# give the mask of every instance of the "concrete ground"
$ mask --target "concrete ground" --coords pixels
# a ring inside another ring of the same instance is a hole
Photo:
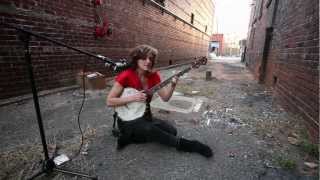
[[[318,163],[315,157],[302,150],[300,143],[305,140],[305,130],[299,117],[287,113],[273,100],[270,89],[266,89],[255,81],[253,77],[239,60],[235,58],[221,58],[209,60],[208,64],[192,71],[180,78],[176,91],[179,99],[171,102],[169,110],[155,102],[153,110],[154,116],[167,120],[174,124],[178,130],[178,135],[190,139],[197,139],[209,145],[214,150],[214,158],[207,159],[197,154],[179,152],[172,148],[153,143],[145,144],[131,145],[120,151],[116,151],[116,138],[112,136],[113,109],[106,107],[105,102],[106,95],[110,89],[109,85],[105,90],[93,91],[86,91],[86,100],[79,119],[84,135],[84,142],[80,155],[73,157],[79,149],[81,137],[77,117],[82,101],[82,89],[73,89],[40,97],[41,111],[50,155],[64,154],[73,159],[60,167],[95,175],[100,179],[192,179],[243,180],[265,180],[269,179],[282,180],[318,179],[318,167],[306,166],[306,162]],[[40,136],[32,100],[28,99],[5,105],[0,107],[0,159],[1,163],[0,174],[0,179],[25,179],[37,171],[40,167],[43,156]],[[51,173],[38,179],[83,179],[77,177],[58,173]],[[161,70],[161,75],[165,78],[187,66],[166,70]],[[205,77],[207,71],[211,71],[213,77],[207,81]]]

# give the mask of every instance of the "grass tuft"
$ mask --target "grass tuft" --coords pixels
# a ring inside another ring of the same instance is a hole
[[[291,170],[295,169],[296,167],[297,166],[295,161],[286,157],[280,156],[276,159],[277,164],[280,166],[280,167],[284,169]]]
[[[311,156],[316,157],[314,158],[319,159],[319,152],[318,145],[310,143],[308,140],[303,140],[300,145],[301,149],[305,152],[309,154]]]

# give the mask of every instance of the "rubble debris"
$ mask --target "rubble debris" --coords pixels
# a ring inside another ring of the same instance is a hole
[[[230,118],[229,122],[232,123],[237,124],[241,124],[240,121],[234,118]]]
[[[68,156],[67,158],[67,155],[63,154],[60,155],[55,157],[54,159],[54,163],[58,166],[70,160]]]
[[[314,169],[318,167],[318,164],[317,164],[313,162],[303,162],[305,163],[303,164],[309,168]]]
[[[292,137],[288,137],[288,142],[293,145],[299,145],[299,140],[296,138]]]
[[[198,101],[194,106],[193,110],[194,112],[198,112],[200,110],[201,106],[203,103],[203,101],[202,100],[198,100]]]
[[[233,135],[233,131],[231,130],[226,133],[229,135]]]
[[[235,158],[235,153],[233,152],[229,152],[228,156],[231,158]]]
[[[267,133],[266,136],[269,138],[273,138],[274,137],[271,133]]]
[[[86,156],[87,155],[88,155],[89,144],[87,143],[85,143],[85,144],[82,151],[81,150],[81,154]]]
[[[184,93],[175,91],[173,92],[173,96],[184,96]]]
[[[273,163],[269,162],[271,161],[266,160],[264,161],[264,165],[266,168],[270,168],[275,169],[280,168],[271,164]]]
[[[211,119],[208,119],[207,122],[207,126],[211,125],[210,124]]]
[[[300,136],[294,132],[292,132],[288,135],[297,139],[301,138],[300,137]]]
[[[191,94],[197,94],[201,91],[197,91],[193,90],[192,92],[191,90]]]

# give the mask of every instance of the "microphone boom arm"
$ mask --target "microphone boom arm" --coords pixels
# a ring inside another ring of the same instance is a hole
[[[31,32],[31,31],[20,28],[14,25],[2,22],[1,23],[8,27],[13,28],[21,32],[29,34],[38,38],[43,39],[48,41],[73,50],[83,54],[85,54],[87,55],[103,61],[107,64],[105,65],[108,66],[112,68],[115,72],[117,69],[117,64],[110,59],[110,58],[102,56],[103,55],[96,55],[87,51],[83,51],[85,50],[78,49],[66,44],[53,39],[51,39],[42,35]]]

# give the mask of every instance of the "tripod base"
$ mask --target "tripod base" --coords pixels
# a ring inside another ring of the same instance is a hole
[[[57,167],[52,159],[48,159],[50,160],[45,161],[43,165],[42,170],[41,170],[26,180],[30,180],[34,179],[39,176],[45,174],[49,174],[53,172],[59,172],[67,174],[74,175],[87,178],[94,180],[98,180],[98,178],[96,177],[81,173],[81,172],[72,171],[64,169]]]
[[[57,167],[54,161],[54,160],[49,158],[48,150],[46,141],[44,129],[41,114],[38,93],[36,86],[33,69],[31,58],[30,48],[29,44],[31,36],[32,35],[49,41],[67,47],[76,51],[81,52],[88,55],[97,57],[97,58],[101,59],[102,58],[78,49],[77,49],[54,40],[49,39],[44,36],[41,36],[9,24],[5,24],[1,22],[0,25],[3,24],[11,28],[18,30],[19,34],[19,38],[24,45],[24,52],[28,73],[29,75],[31,88],[33,96],[34,105],[37,117],[37,120],[39,128],[44,154],[45,159],[41,170],[30,178],[27,179],[33,179],[45,173],[48,174],[53,172],[54,171],[65,173],[88,178],[96,180],[97,178],[98,177],[94,177],[84,174],[78,172],[74,172],[67,170],[62,169]],[[112,62],[112,64],[116,64],[114,63]]]

